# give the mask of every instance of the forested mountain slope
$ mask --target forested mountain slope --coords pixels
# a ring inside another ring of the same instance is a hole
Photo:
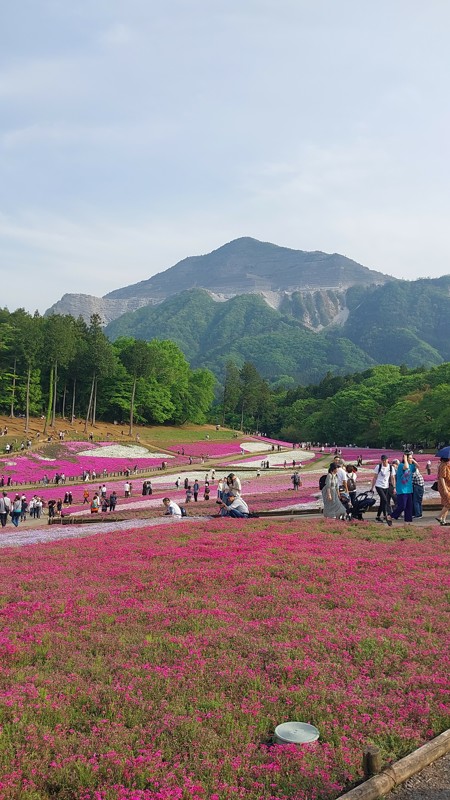
[[[262,375],[273,381],[286,378],[303,383],[319,380],[328,371],[340,374],[364,369],[377,363],[405,364],[410,367],[435,365],[450,360],[450,275],[435,279],[422,279],[415,281],[394,281],[378,286],[353,286],[346,291],[346,316],[341,325],[326,325],[321,329],[320,307],[318,303],[308,318],[316,323],[316,330],[303,322],[305,315],[305,301],[290,295],[279,311],[270,307],[260,294],[244,294],[220,303],[213,300],[207,291],[193,289],[174,296],[155,306],[147,306],[118,318],[106,328],[107,335],[114,339],[122,335],[131,335],[138,338],[171,338],[177,343],[194,366],[207,366],[221,378],[226,361],[232,356],[238,364],[251,360]],[[329,311],[324,309],[322,322],[329,320]]]

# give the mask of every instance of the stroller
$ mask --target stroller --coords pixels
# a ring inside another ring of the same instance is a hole
[[[357,494],[354,500],[350,509],[350,514],[353,519],[363,520],[363,513],[367,512],[371,508],[376,504],[376,500],[368,491]]]

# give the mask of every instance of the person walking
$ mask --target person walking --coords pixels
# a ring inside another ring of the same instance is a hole
[[[379,505],[375,521],[380,523],[384,520],[390,526],[392,525],[391,510],[391,499],[395,493],[395,478],[396,472],[393,466],[389,462],[388,455],[382,455],[379,463],[375,468],[370,491],[373,492],[374,487],[379,497]]]
[[[416,469],[413,475],[412,481],[413,483],[413,518],[422,518],[422,504],[424,492],[424,488],[425,484],[424,479],[419,469],[416,464]]]
[[[450,523],[446,521],[448,513],[450,509],[450,460],[447,458],[441,458],[438,468],[438,490],[441,498],[442,508],[441,515],[437,519],[441,525],[449,527]]]
[[[12,511],[11,516],[12,524],[16,527],[18,527],[22,511],[22,500],[20,495],[16,494],[14,500],[12,504]]]
[[[323,508],[323,513],[326,518],[334,518],[345,519],[347,514],[345,506],[341,502],[339,498],[339,485],[337,475],[338,466],[334,461],[329,467],[324,486],[322,490]]]
[[[199,483],[197,479],[194,482],[193,486],[193,490],[194,502],[198,502],[199,487]]]
[[[412,522],[413,514],[413,475],[417,468],[416,462],[414,461],[412,451],[409,450],[404,452],[403,459],[399,464],[396,474],[396,488],[397,502],[391,516],[393,520],[397,520],[403,512],[405,522]]]
[[[11,501],[7,494],[7,492],[3,491],[0,497],[0,523],[2,528],[6,526],[8,515],[11,509]]]

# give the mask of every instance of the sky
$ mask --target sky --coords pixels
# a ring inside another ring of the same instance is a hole
[[[205,253],[244,235],[296,249],[341,253],[369,267],[405,279],[450,274],[449,120],[450,4],[445,0],[379,0],[375,4],[357,0],[68,0],[14,0],[0,9],[0,306],[43,312],[66,293],[103,294],[155,275],[187,256]]]

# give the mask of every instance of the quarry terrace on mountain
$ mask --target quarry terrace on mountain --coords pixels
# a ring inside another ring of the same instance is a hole
[[[314,295],[319,291],[321,296],[327,297],[329,293],[340,293],[343,303],[346,291],[350,286],[381,284],[394,279],[389,276],[367,268],[344,256],[337,254],[327,254],[319,251],[309,252],[282,247],[243,236],[205,255],[189,257],[144,281],[117,289],[100,298],[85,294],[65,294],[62,299],[50,308],[46,313],[58,313],[82,316],[88,321],[92,313],[98,313],[106,323],[129,311],[133,311],[145,305],[160,303],[173,295],[189,289],[203,288],[217,301],[225,300],[240,294],[261,294],[272,307],[279,308],[285,297],[299,291],[307,295]]]

